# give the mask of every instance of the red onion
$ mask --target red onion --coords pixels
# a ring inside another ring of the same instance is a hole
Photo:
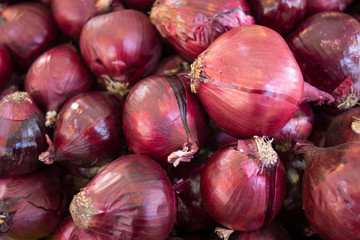
[[[8,83],[11,77],[12,72],[13,68],[11,59],[6,49],[0,46],[0,90],[2,90]]]
[[[266,26],[276,31],[282,35],[285,35],[289,32],[304,18],[306,10],[306,0],[249,0],[249,4],[256,22],[257,24],[261,25]]]
[[[182,161],[189,162],[198,150],[205,142],[207,137],[208,127],[207,117],[200,103],[190,91],[189,87],[185,84],[182,79],[175,75],[167,76],[151,76],[144,79],[133,87],[127,97],[124,105],[123,118],[123,127],[127,145],[132,152],[148,155],[156,160],[164,167],[171,163],[176,166]]]
[[[92,71],[99,79],[102,84],[106,86],[107,90],[111,92],[117,92],[124,96],[128,92],[128,88],[132,86],[135,82],[154,71],[161,55],[161,43],[157,33],[147,16],[143,13],[133,10],[122,10],[94,17],[86,23],[82,31],[80,39],[80,46],[82,55]]]
[[[83,0],[79,1],[69,0],[52,0],[51,7],[54,18],[61,30],[66,34],[70,36],[74,39],[79,39],[81,31],[86,22],[94,16],[112,11],[115,3],[116,8],[121,3],[117,0]]]
[[[54,234],[53,234],[51,239],[54,240],[68,240],[73,230],[77,227],[70,216],[66,218],[65,218],[57,228],[57,229]]]
[[[9,52],[17,66],[23,69],[27,69],[38,56],[53,45],[58,35],[58,30],[48,8],[44,4],[33,2],[25,3],[21,3],[7,6],[0,10],[0,44],[5,46]]]
[[[49,148],[39,156],[39,160],[51,165],[54,161],[59,161],[73,166],[86,167],[99,166],[112,160],[122,151],[123,141],[121,117],[122,109],[122,102],[117,98],[109,93],[101,92],[90,92],[79,94],[67,101],[60,111],[54,127],[54,142],[52,144],[48,136]]]
[[[143,12],[147,12],[150,11],[151,7],[152,7],[155,0],[123,0],[124,4],[129,8],[131,9],[135,9]]]
[[[307,19],[291,34],[287,40],[289,47],[293,52],[302,70],[304,80],[319,89],[333,95],[336,101],[337,107],[342,110],[350,108],[358,102],[359,98],[360,63],[358,60],[360,57],[360,23],[350,16],[342,13],[331,12],[317,14]]]
[[[280,210],[283,201],[286,195],[286,174],[285,169],[278,156],[271,146],[271,142],[264,137],[262,138],[256,136],[250,139],[239,140],[228,146],[215,152],[207,162],[201,176],[200,188],[204,205],[208,212],[217,222],[230,229],[241,231],[248,231],[255,230],[271,222]]]
[[[306,11],[307,15],[313,15],[317,13],[323,12],[336,11],[342,12],[347,6],[348,5],[354,1],[352,0],[306,0],[307,4],[306,5]]]
[[[274,221],[273,222],[257,230],[252,231],[248,232],[239,232],[237,240],[290,240],[292,239],[282,225]]]
[[[360,143],[347,143],[328,148],[322,148],[316,147],[310,143],[298,142],[294,149],[295,153],[302,156],[305,161],[307,166],[303,178],[303,187],[302,191],[305,213],[312,227],[325,239],[332,240],[359,239],[360,233],[359,225],[360,223],[360,203],[359,199],[360,193],[360,177],[359,173],[360,169]]]
[[[281,36],[275,31],[263,26],[251,25],[233,29],[223,34],[205,51],[196,59],[191,68],[191,91],[196,92],[210,117],[222,130],[231,135],[239,138],[251,137],[255,135],[262,135],[271,136],[282,129],[296,112],[302,100],[304,85],[301,72],[290,50]]]
[[[158,67],[154,73],[152,74],[157,75],[178,74],[183,73],[189,73],[190,69],[190,64],[183,58],[179,55],[173,55],[164,59],[159,63]]]
[[[34,173],[0,180],[0,213],[1,211],[0,232],[5,233],[0,235],[1,239],[8,237],[15,239],[20,239],[35,240],[46,236],[53,232],[61,220],[65,209],[66,199],[57,180],[42,172]]]
[[[98,173],[88,185],[84,188],[74,197],[70,207],[70,211],[75,224],[90,231],[100,234],[101,236],[113,239],[132,239],[136,240],[145,239],[165,239],[169,233],[175,221],[176,207],[175,193],[165,172],[155,161],[148,157],[143,155],[128,155],[117,159],[109,164]]]
[[[45,121],[42,114],[39,109],[25,92],[16,92],[6,96],[0,102],[0,124],[1,128],[0,135],[0,168],[12,175],[17,175],[32,172],[43,165],[37,160],[40,153],[46,149],[47,145],[45,137],[46,131],[44,123]]]
[[[201,53],[218,37],[225,32],[237,27],[244,25],[254,24],[254,20],[250,12],[246,0],[234,0],[230,1],[214,0],[180,0],[176,1],[168,0],[157,0],[152,8],[150,15],[151,20],[163,37],[165,37],[176,50],[185,58],[189,61],[192,61]]]
[[[37,58],[28,71],[25,81],[25,89],[38,104],[38,106],[46,111],[46,126],[52,126],[56,120],[57,112],[66,101],[72,97],[80,93],[89,91],[92,84],[92,78],[82,59],[77,53],[75,48],[69,44],[63,44],[55,47],[47,51]]]

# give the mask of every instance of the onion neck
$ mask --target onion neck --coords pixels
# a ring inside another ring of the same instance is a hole
[[[117,96],[121,96],[119,97],[122,98],[128,94],[129,90],[129,83],[125,83],[114,79],[110,76],[106,75],[102,75],[102,80],[104,84],[107,91]]]
[[[223,227],[216,227],[215,229],[215,233],[217,234],[219,238],[226,240],[228,240],[229,239],[231,234],[236,231],[233,231],[235,230],[225,228]]]
[[[39,161],[44,162],[46,164],[53,164],[55,160],[55,149],[53,144],[49,136],[46,134],[45,136],[48,144],[49,146],[47,150],[39,155]]]
[[[357,134],[360,134],[360,118],[355,117],[352,119],[354,119],[352,123],[351,124],[351,130]]]
[[[329,104],[335,101],[333,97],[334,96],[332,96],[326,92],[320,90],[306,82],[304,82],[304,92],[302,102],[314,102],[319,105],[326,103]]]
[[[13,217],[17,211],[18,205],[19,200],[26,198],[31,195],[27,195],[29,196],[22,196],[15,198],[7,198],[0,201],[0,233],[4,233],[8,232],[11,228],[13,219]]]
[[[19,103],[26,100],[29,101],[30,101],[30,99],[28,93],[19,91],[17,91],[15,92],[10,94],[4,97],[3,100],[7,102],[12,102]]]
[[[190,140],[188,139],[186,143],[183,146],[183,148],[184,149],[173,152],[168,156],[167,161],[172,164],[173,164],[174,168],[178,166],[180,162],[190,162],[193,157],[194,159],[194,155],[198,150],[199,148],[198,143],[191,138]]]
[[[112,3],[112,0],[97,0],[96,4],[95,5],[98,14],[105,13],[109,11]]]
[[[201,80],[201,75],[203,67],[203,62],[202,55],[205,53],[202,53],[191,65],[191,70],[189,75],[191,79],[190,88],[191,86],[191,92],[196,93],[197,88]]]
[[[306,166],[309,166],[312,162],[315,154],[317,154],[318,150],[318,148],[317,147],[313,145],[313,143],[306,141],[297,141],[294,146],[293,149],[294,154],[301,157],[302,158],[301,160],[305,161]]]
[[[57,118],[57,113],[54,109],[53,111],[48,111],[46,114],[46,119],[45,126],[49,127],[53,127]]]
[[[272,146],[273,139],[271,139],[271,140],[264,136],[262,137],[254,136],[254,140],[256,147],[257,154],[260,161],[261,167],[261,172],[262,172],[264,168],[268,168],[274,166],[278,163],[278,156]]]

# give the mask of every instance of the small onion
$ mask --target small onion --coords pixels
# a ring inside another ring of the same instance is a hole
[[[306,13],[308,16],[313,15],[317,13],[323,12],[336,11],[342,12],[347,6],[348,5],[354,1],[355,0],[306,0],[307,4],[306,5]]]
[[[124,96],[130,87],[137,81],[154,71],[161,55],[161,44],[159,36],[148,18],[145,14],[135,10],[122,10],[94,17],[85,24],[80,37],[80,46],[83,57],[94,74],[98,77],[101,84],[105,86],[108,91],[119,93]]]
[[[360,231],[359,227],[360,221],[360,184],[359,186],[360,178],[360,145],[358,142],[354,143],[347,143],[328,148],[323,148],[315,147],[312,143],[302,142],[298,142],[294,148],[294,152],[303,158],[307,166],[304,173],[302,189],[303,205],[306,216],[312,226],[319,235],[328,240],[337,240],[360,239]]]
[[[25,83],[24,83],[26,92],[38,103],[38,106],[46,112],[46,126],[52,126],[56,120],[57,112],[66,101],[72,97],[80,93],[89,91],[92,84],[92,78],[82,59],[77,53],[75,48],[69,44],[63,44],[55,47],[47,51],[37,58],[30,68],[26,76]]]
[[[181,77],[174,75],[166,76],[151,76],[144,79],[133,87],[127,97],[124,105],[123,118],[123,127],[127,145],[129,149],[133,152],[147,155],[158,161],[164,168],[170,163],[176,166],[182,161],[189,162],[201,146],[205,143],[208,131],[208,126],[207,117],[200,103],[190,91],[189,87],[184,82]]]
[[[6,49],[0,46],[0,90],[2,90],[8,83],[11,77],[12,72],[13,68],[12,61]]]
[[[0,44],[5,46],[13,58],[14,62],[22,69],[27,69],[40,54],[51,47],[55,42],[58,35],[58,30],[56,25],[48,8],[44,4],[33,2],[26,2],[8,6],[0,10]]]
[[[122,151],[123,145],[123,140],[121,116],[122,112],[122,101],[110,94],[105,92],[89,92],[79,94],[67,101],[65,105],[63,106],[55,123],[54,132],[54,142],[52,144],[48,136],[49,149],[39,155],[39,160],[49,164],[58,161],[71,165],[81,167],[86,167],[99,166],[112,160]]]
[[[223,131],[235,137],[242,138],[258,135],[271,136],[281,130],[296,112],[303,98],[304,83],[300,69],[294,57],[283,38],[275,31],[263,26],[255,25],[249,25],[236,28],[229,31],[220,36],[214,43],[196,59],[191,68],[191,91],[196,92],[210,117]]]
[[[254,24],[254,20],[250,12],[246,0],[232,0],[228,1],[216,0],[180,0],[176,1],[168,0],[157,0],[152,8],[150,15],[151,20],[163,37],[167,39],[174,48],[188,61],[192,61],[201,53],[218,37],[225,32],[237,27],[245,25]]]
[[[360,24],[357,20],[346,14],[335,12],[328,12],[324,13],[320,13],[308,18],[298,26],[292,34],[288,37],[287,42],[298,62],[304,76],[304,80],[319,89],[333,95],[336,101],[335,102],[339,109],[344,110],[353,107],[358,101],[360,97],[360,60]]]
[[[176,210],[176,203],[175,194],[168,178],[165,172],[160,165],[150,158],[143,155],[128,155],[113,161],[100,171],[87,186],[82,189],[73,199],[70,206],[70,211],[75,224],[90,231],[100,234],[101,236],[113,239],[131,239],[136,240],[151,239],[162,240],[166,238],[175,222]]]
[[[6,171],[10,175],[17,175],[32,172],[43,165],[37,160],[40,153],[46,150],[47,146],[45,137],[46,131],[44,122],[46,121],[39,109],[26,92],[15,92],[3,98],[0,102],[0,124],[1,128],[0,135],[0,168]]]
[[[285,169],[271,145],[271,141],[256,136],[251,139],[240,140],[219,150],[213,154],[207,162],[201,176],[200,186],[203,202],[208,212],[216,221],[224,226],[233,230],[244,231],[250,231],[255,230],[271,222],[280,210],[283,201],[286,195],[286,174]]]
[[[59,181],[53,178],[49,175],[42,172],[38,172],[29,174],[18,176],[0,180],[0,219],[0,232],[5,234],[0,234],[1,239],[8,237],[11,239],[24,240],[36,240],[44,237],[52,233],[60,222],[66,206],[66,198],[59,185]]]

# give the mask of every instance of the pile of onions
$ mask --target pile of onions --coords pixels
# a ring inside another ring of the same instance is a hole
[[[5,48],[0,46],[0,90],[2,90],[8,83],[10,79],[13,69],[12,61],[10,57],[10,56]]]
[[[273,1],[265,0],[249,0],[250,7],[254,17],[257,24],[261,25],[266,26],[276,31],[282,35],[285,35],[289,32],[304,18],[306,10],[306,0],[277,0]]]
[[[32,172],[43,165],[37,160],[40,153],[46,150],[48,146],[45,137],[46,131],[45,124],[45,120],[40,110],[26,92],[15,92],[4,97],[0,102],[0,124],[1,128],[0,135],[0,168],[5,171],[10,175],[17,175]]]
[[[37,172],[29,174],[18,176],[0,180],[0,211],[1,215],[0,228],[0,238],[36,240],[44,237],[52,233],[60,222],[65,209],[66,198],[59,183],[60,182],[44,172]]]
[[[166,167],[171,162],[175,167],[182,161],[189,162],[201,146],[205,143],[208,131],[208,119],[200,103],[192,93],[181,77],[174,75],[167,76],[151,76],[144,79],[134,86],[127,97],[124,105],[123,118],[123,126],[127,147],[133,152],[147,155],[158,161],[162,166]]]
[[[275,31],[261,25],[250,25],[236,28],[229,31],[220,36],[214,43],[195,60],[191,67],[191,91],[196,92],[210,117],[222,130],[235,137],[244,138],[259,135],[271,136],[280,131],[293,116],[298,109],[303,97],[304,83],[300,69],[294,57],[283,38]]]
[[[90,92],[79,94],[67,101],[60,111],[54,127],[53,144],[48,136],[49,149],[45,151],[39,156],[39,160],[47,164],[51,164],[56,161],[64,162],[66,164],[81,167],[85,167],[100,166],[116,158],[123,148],[123,140],[121,115],[122,113],[122,101],[116,97],[106,92]]]
[[[320,13],[308,18],[298,26],[292,34],[288,37],[287,42],[290,48],[294,54],[301,68],[305,81],[323,91],[330,93],[335,97],[337,108],[344,110],[352,107],[358,102],[360,95],[359,80],[360,82],[360,64],[359,60],[360,56],[360,23],[349,15],[337,12],[327,12],[325,13]]]
[[[170,232],[175,222],[176,210],[176,203],[175,194],[166,173],[159,164],[147,156],[134,154],[125,156],[115,160],[109,164],[98,173],[87,186],[82,189],[73,199],[70,206],[71,215],[76,225],[99,234],[104,238],[119,239],[165,239]]]
[[[324,12],[337,11],[342,12],[348,5],[354,1],[355,0],[306,0],[306,13],[308,16],[313,15],[317,13]]]
[[[152,8],[150,15],[151,20],[163,37],[167,39],[174,48],[185,58],[189,61],[192,61],[201,53],[219,36],[229,30],[240,26],[254,24],[254,20],[251,14],[246,0],[232,0],[228,1],[218,0],[180,0],[176,1],[168,0],[157,0]]]
[[[9,52],[17,66],[23,69],[27,69],[38,56],[53,45],[58,35],[58,30],[56,25],[48,8],[44,4],[33,2],[25,2],[13,5],[5,6],[0,10],[0,45],[4,45]]]
[[[219,150],[213,154],[207,162],[201,176],[200,188],[203,201],[206,209],[211,217],[224,226],[233,230],[244,231],[248,231],[255,230],[271,222],[279,212],[286,194],[286,173],[283,165],[271,145],[272,141],[256,136],[250,139],[239,140]]]
[[[68,0],[53,0],[51,3],[51,7],[54,18],[56,22],[62,31],[73,38],[78,40],[80,36],[81,30],[88,20],[97,15],[109,12],[114,10],[119,10],[123,8],[119,0],[84,0],[80,1]]]
[[[118,93],[123,96],[128,92],[128,88],[132,86],[138,80],[148,75],[155,70],[161,54],[161,43],[158,34],[152,25],[149,19],[144,13],[134,10],[121,10],[94,17],[86,23],[81,33],[80,40],[80,46],[82,55],[92,72],[97,76],[99,81],[108,91]]]
[[[357,142],[343,144],[328,148],[323,148],[315,147],[312,143],[304,142],[298,142],[293,151],[298,155],[303,158],[307,166],[304,173],[302,190],[303,200],[303,206],[307,217],[312,227],[325,239],[332,240],[359,239],[360,233],[359,225],[360,223],[360,203],[359,199],[360,193],[360,177],[359,173],[360,169],[360,144]]]
[[[69,44],[65,44],[63,45],[59,45],[47,51],[37,58],[30,68],[28,72],[24,83],[26,92],[30,94],[33,99],[38,103],[38,106],[46,112],[46,126],[52,126],[56,120],[57,112],[66,101],[72,97],[80,93],[89,91],[92,85],[92,78],[82,59],[78,54],[73,46]]]

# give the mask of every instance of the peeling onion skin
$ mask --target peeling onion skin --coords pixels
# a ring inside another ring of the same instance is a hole
[[[13,66],[11,58],[9,54],[5,48],[4,47],[0,47],[0,91],[2,91],[8,83],[10,81],[11,75],[13,71]]]
[[[118,93],[123,96],[127,94],[129,88],[139,80],[151,74],[156,68],[161,55],[162,45],[158,34],[156,30],[149,20],[148,16],[141,12],[134,10],[122,10],[97,16],[88,21],[83,28],[80,38],[80,47],[82,55],[85,61],[98,80],[108,91]]]
[[[287,39],[287,43],[294,54],[298,62],[304,76],[304,80],[317,88],[333,95],[336,101],[335,102],[338,108],[344,110],[353,107],[356,103],[360,95],[360,63],[358,59],[360,58],[360,24],[357,20],[346,14],[337,12],[320,13],[308,18],[299,25]],[[353,95],[354,99],[345,105],[345,96]]]
[[[191,62],[201,53],[218,37],[225,32],[240,26],[254,24],[254,20],[251,14],[246,0],[233,0],[229,1],[215,0],[180,0],[176,1],[168,0],[157,0],[154,4],[150,13],[150,19],[164,38],[166,38],[175,49],[186,59]]]
[[[285,169],[278,157],[272,165],[262,167],[262,161],[258,152],[258,148],[253,139],[243,139],[238,141],[219,150],[213,154],[207,162],[201,176],[200,187],[204,205],[210,216],[220,224],[231,229],[241,231],[250,231],[255,230],[271,222],[280,210],[283,201],[286,195],[286,174]]]
[[[192,91],[196,93],[210,117],[222,130],[233,137],[242,138],[249,138],[255,135],[264,136],[271,136],[281,130],[294,115],[298,109],[303,97],[304,82],[300,69],[294,57],[283,38],[275,31],[263,26],[255,25],[249,25],[230,30],[222,35],[205,51],[198,57],[192,65],[190,74]]]
[[[34,101],[30,98],[28,94],[24,92],[15,92],[4,97],[0,102],[0,124],[1,128],[0,135],[0,168],[5,171],[10,175],[18,175],[32,172],[44,165],[38,161],[37,161],[39,154],[48,147],[45,137],[46,131],[45,124],[45,120],[40,110],[36,105]]]
[[[176,213],[176,202],[175,195],[170,182],[165,172],[160,165],[150,158],[144,155],[131,154],[117,159],[112,162],[99,172],[88,185],[81,190],[73,199],[70,206],[70,211],[75,224],[90,231],[92,231],[110,239],[127,239],[140,240],[144,239],[155,240],[161,240],[166,238],[170,232],[175,221]]]
[[[66,207],[66,198],[58,181],[44,172],[39,172],[18,176],[0,180],[0,187],[1,191],[0,198],[1,211],[4,215],[4,203],[8,208],[5,212],[10,211],[10,218],[5,218],[5,223],[0,224],[0,229],[4,230],[4,224],[8,222],[12,222],[10,229],[5,233],[0,233],[0,238],[22,240],[36,240],[44,237],[53,232],[61,221]]]
[[[280,34],[284,36],[288,33],[305,17],[306,7],[306,0],[249,0],[249,4],[257,25],[258,24],[261,25],[266,26],[276,31]]]
[[[322,12],[336,11],[341,12],[350,4],[355,0],[306,0],[307,4],[306,10],[306,14],[309,16]]]
[[[305,160],[307,167],[304,172],[302,193],[303,197],[303,205],[306,216],[314,230],[325,239],[333,240],[360,239],[360,231],[359,227],[360,221],[360,203],[359,199],[360,195],[360,177],[359,173],[360,169],[360,143],[347,143],[328,148],[322,148],[316,147],[310,143],[298,142],[294,149],[295,153],[301,156]]]

